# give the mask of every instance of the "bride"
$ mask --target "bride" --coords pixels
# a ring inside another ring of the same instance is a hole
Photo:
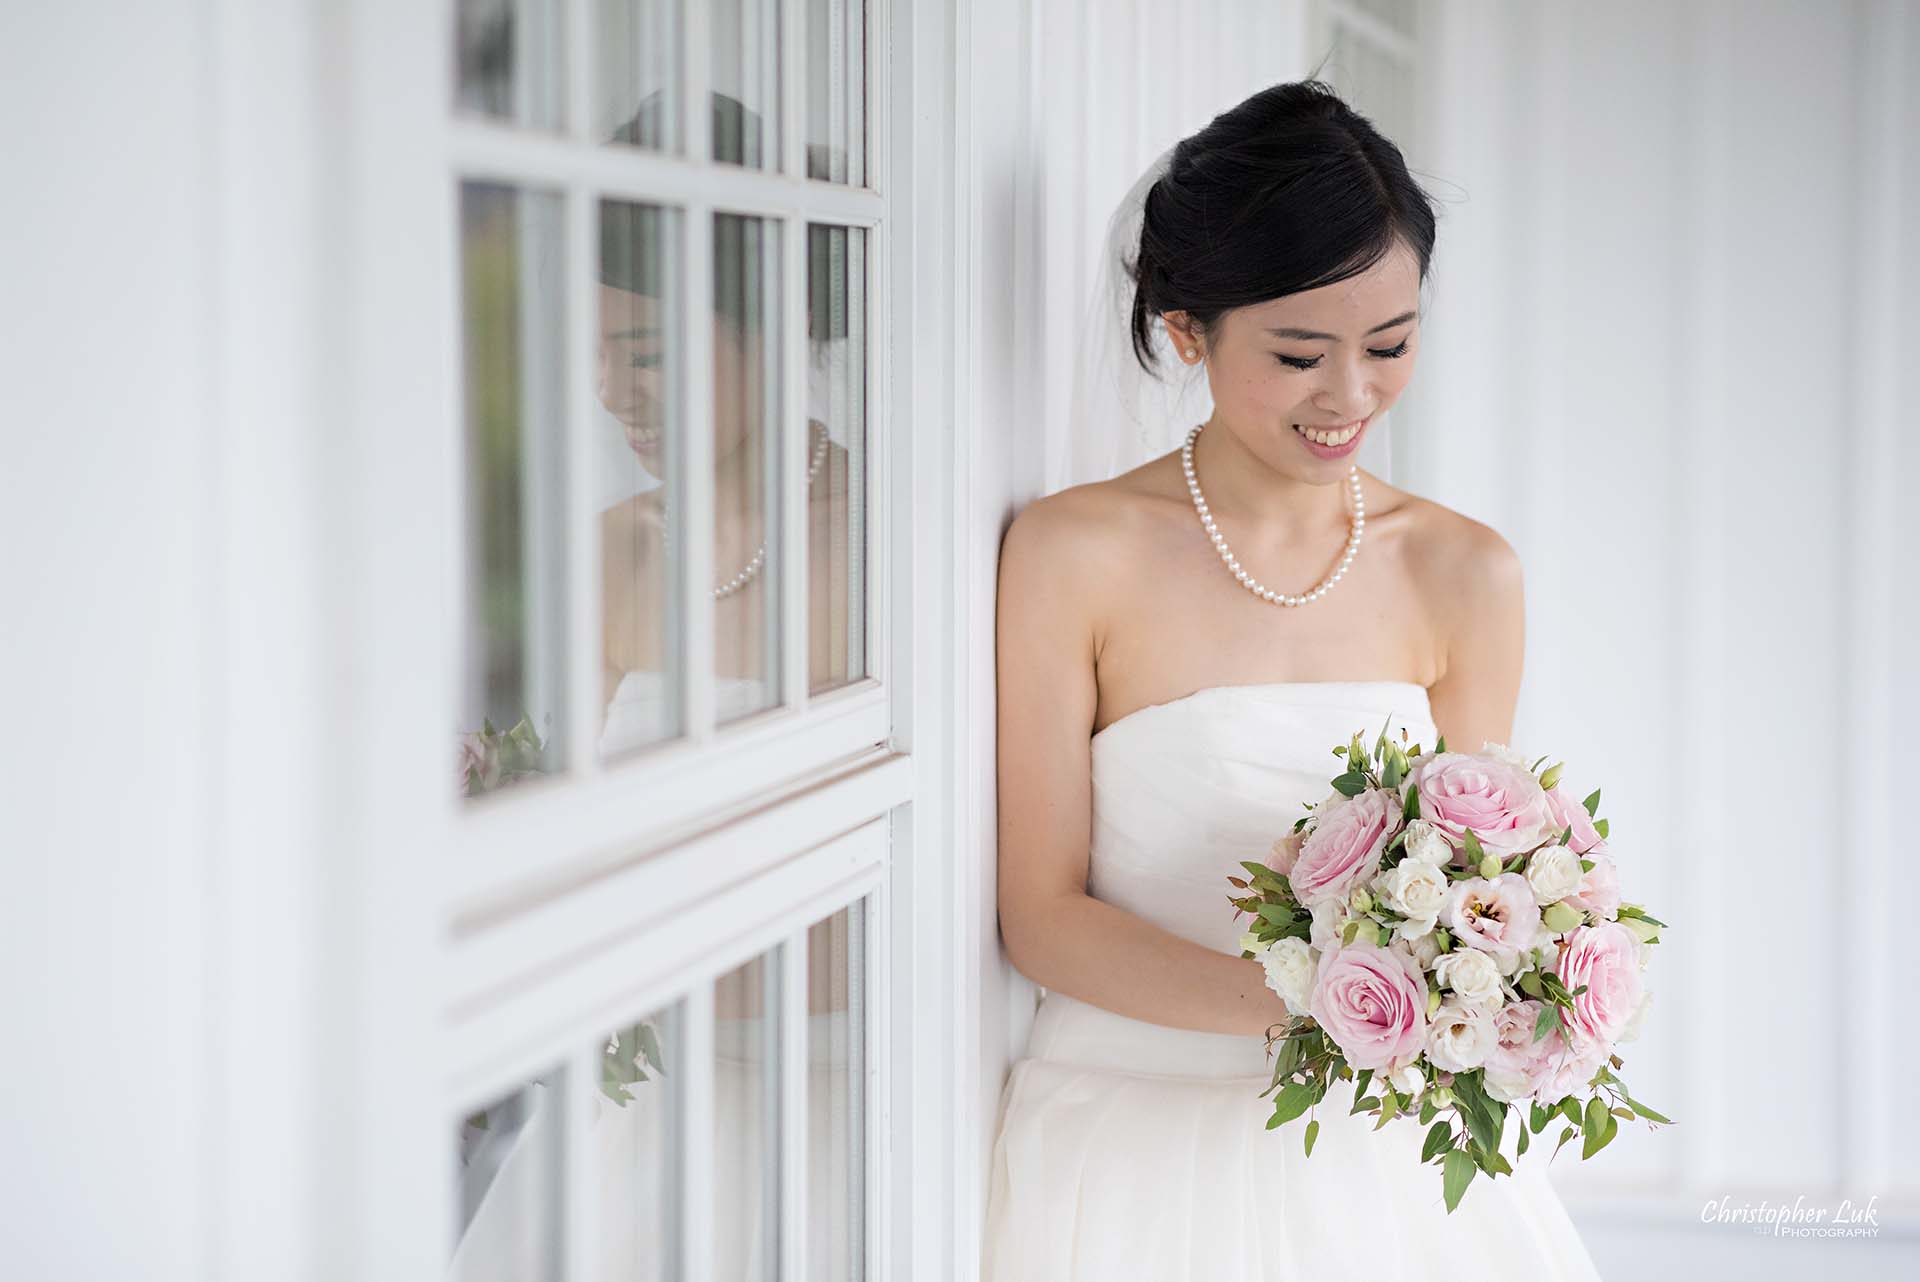
[[[1384,481],[1384,416],[1410,384],[1436,217],[1396,147],[1319,80],[1265,88],[1162,155],[1121,205],[1107,249],[1110,303],[1076,395],[1075,448],[1086,467],[1106,469],[1168,426],[1179,439],[1130,471],[1049,494],[1022,511],[1004,537],[998,603],[999,919],[1009,960],[1045,990],[1028,1047],[1004,1086],[987,1213],[984,1282],[1144,1279],[1597,1278],[1594,1266],[1547,1177],[1544,1145],[1500,1179],[1479,1180],[1449,1216],[1436,1169],[1418,1163],[1422,1128],[1350,1115],[1352,1085],[1339,1082],[1314,1112],[1322,1127],[1310,1158],[1295,1125],[1268,1132],[1266,1031],[1288,1017],[1257,961],[1241,958],[1227,878],[1329,792],[1334,744],[1389,723],[1418,743],[1508,741],[1521,678],[1524,621],[1520,561],[1495,530]],[[1204,420],[1170,419],[1182,400],[1139,378],[1166,357],[1212,396]],[[1122,420],[1158,394],[1142,435],[1122,435]]]

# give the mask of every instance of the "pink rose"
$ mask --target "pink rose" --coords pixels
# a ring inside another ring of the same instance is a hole
[[[1572,1009],[1566,1013],[1577,1039],[1610,1045],[1624,1029],[1640,1006],[1643,991],[1637,939],[1620,923],[1610,922],[1597,926],[1576,927],[1567,937],[1550,967],[1570,993],[1585,984],[1587,991],[1572,998]]]
[[[1384,851],[1398,827],[1403,812],[1394,797],[1380,789],[1368,789],[1325,812],[1301,844],[1288,876],[1291,889],[1301,903],[1309,906],[1324,899],[1344,899],[1378,872]]]
[[[1512,973],[1523,952],[1535,946],[1541,925],[1541,911],[1527,879],[1516,871],[1493,878],[1473,878],[1454,883],[1439,919],[1467,946],[1486,951],[1499,962],[1503,973]]]
[[[1305,832],[1292,832],[1274,842],[1268,857],[1263,861],[1265,866],[1284,877],[1290,877],[1294,865],[1297,859],[1302,842],[1305,836]]]
[[[1583,1091],[1612,1052],[1606,1043],[1582,1039],[1572,1043],[1566,1041],[1562,1032],[1556,1027],[1541,1044],[1552,1047],[1546,1058],[1545,1072],[1533,1096],[1544,1104],[1554,1103],[1569,1095]]]
[[[1457,849],[1464,843],[1464,831],[1471,828],[1482,847],[1504,859],[1537,846],[1549,836],[1552,819],[1545,794],[1534,775],[1525,768],[1491,756],[1446,752],[1430,755],[1414,768],[1410,783],[1418,792],[1420,817],[1443,831]]]
[[[1555,1055],[1565,1045],[1554,1030],[1536,1042],[1533,1031],[1545,1003],[1531,998],[1505,1005],[1494,1017],[1496,1043],[1486,1058],[1484,1078],[1489,1096],[1508,1102],[1531,1097],[1551,1074]]]
[[[1312,1016],[1340,1048],[1348,1063],[1357,1069],[1371,1068],[1391,1072],[1412,1063],[1422,1052],[1426,1031],[1427,987],[1416,961],[1400,950],[1358,942],[1323,953],[1309,1004]]]
[[[1551,789],[1545,791],[1545,798],[1552,823],[1552,836],[1556,841],[1559,831],[1571,826],[1573,831],[1569,843],[1574,853],[1583,855],[1603,841],[1584,805],[1572,797],[1561,780]]]
[[[1609,919],[1616,917],[1621,901],[1621,892],[1616,869],[1604,840],[1583,853],[1582,857],[1592,861],[1595,866],[1585,874],[1574,893],[1561,901],[1583,912],[1592,912]]]

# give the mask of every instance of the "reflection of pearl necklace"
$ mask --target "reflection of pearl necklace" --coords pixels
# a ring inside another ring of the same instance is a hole
[[[742,589],[756,577],[764,563],[767,551],[767,543],[764,538],[745,567],[720,586],[713,589],[712,594],[717,601]],[[806,490],[810,491],[813,481],[824,461],[830,441],[829,433],[821,426],[818,430],[818,442],[815,446],[806,475]],[[671,548],[671,504],[663,497],[662,503],[663,519],[663,547]]]
[[[1350,468],[1349,479],[1351,496],[1350,536],[1340,563],[1331,574],[1305,595],[1293,595],[1276,592],[1263,586],[1244,569],[1233,555],[1224,537],[1218,530],[1199,487],[1193,459],[1194,445],[1205,423],[1191,429],[1182,446],[1181,460],[1191,498],[1204,528],[1226,567],[1244,587],[1262,599],[1278,605],[1299,606],[1320,599],[1344,574],[1358,550],[1364,527],[1364,506],[1360,477],[1357,463]]]

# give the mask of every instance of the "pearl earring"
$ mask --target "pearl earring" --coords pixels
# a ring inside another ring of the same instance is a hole
[[[1196,348],[1188,347],[1185,352],[1186,357],[1189,359],[1193,359],[1197,354]]]

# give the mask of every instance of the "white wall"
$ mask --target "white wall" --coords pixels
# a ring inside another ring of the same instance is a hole
[[[1920,1266],[1920,1125],[1900,1098],[1920,1010],[1902,937],[1892,728],[1913,725],[1920,685],[1909,665],[1916,579],[1906,555],[1920,524],[1903,497],[1920,482],[1903,308],[1920,290],[1919,133],[1920,16],[1904,3],[1629,3],[1600,6],[1495,4],[1435,6],[1423,90],[1426,159],[1445,202],[1422,367],[1407,397],[1417,429],[1395,437],[1397,480],[1501,528],[1527,564],[1529,653],[1516,739],[1570,757],[1579,792],[1602,785],[1626,879],[1673,927],[1651,974],[1657,1004],[1627,1066],[1636,1093],[1681,1123],[1652,1136],[1632,1127],[1590,1165],[1563,1154],[1554,1174],[1610,1277],[1785,1276],[1818,1267],[1866,1277]],[[1706,1201],[1860,1204],[1879,1195],[1879,1242],[1785,1241],[1698,1220]]]

